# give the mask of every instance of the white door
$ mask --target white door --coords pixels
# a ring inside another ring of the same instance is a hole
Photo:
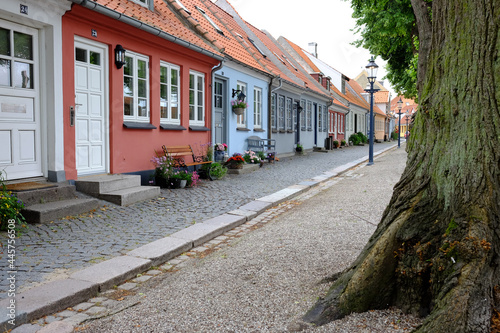
[[[108,159],[107,114],[107,89],[106,85],[107,57],[107,48],[103,45],[87,42],[78,38],[75,42],[75,116],[76,166],[78,175],[94,174],[107,172]]]
[[[4,171],[7,179],[14,179],[42,176],[40,122],[40,111],[38,93],[39,86],[38,63],[38,47],[37,30],[0,19],[0,171]]]

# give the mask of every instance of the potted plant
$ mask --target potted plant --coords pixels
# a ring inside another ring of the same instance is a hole
[[[186,171],[177,171],[173,173],[172,173],[168,179],[167,184],[168,182],[168,187],[173,188],[183,188],[187,186],[188,182],[191,183],[192,179],[192,174]]]
[[[155,184],[163,188],[167,188],[167,181],[173,172],[173,166],[171,160],[167,156],[161,155],[157,152],[155,156],[150,161],[155,165],[155,170],[153,175],[155,180]]]
[[[246,151],[245,150],[245,154],[243,156],[244,159],[246,163],[251,164],[258,164],[262,161],[261,160],[254,151],[250,150]]]
[[[241,154],[236,153],[226,161],[224,165],[228,168],[231,169],[242,169],[245,162],[244,158],[241,155]]]
[[[225,152],[227,149],[227,145],[224,143],[218,143],[214,145],[214,160],[215,162],[219,162],[223,161]]]
[[[242,99],[238,100],[232,100],[231,103],[233,112],[237,115],[242,115],[247,107],[248,107],[248,104]]]
[[[297,153],[302,153],[303,151],[303,146],[299,143],[297,143],[295,150]]]
[[[346,146],[346,141],[345,140],[341,140],[341,146],[344,147]]]
[[[334,148],[337,149],[339,146],[339,142],[336,140],[334,140],[333,143]]]

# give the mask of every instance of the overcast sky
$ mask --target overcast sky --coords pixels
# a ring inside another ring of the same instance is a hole
[[[350,6],[350,1],[337,0],[228,0],[244,19],[258,28],[270,32],[276,38],[283,36],[309,52],[308,42],[318,42],[318,58],[349,77],[354,78],[360,73],[369,62],[370,54],[368,50],[354,47],[351,43],[360,38],[351,31],[355,26],[355,21],[352,17],[352,10]],[[374,61],[379,65],[377,79],[381,80],[386,73],[384,67],[386,63],[379,58]],[[384,79],[384,86],[391,90],[388,81]]]

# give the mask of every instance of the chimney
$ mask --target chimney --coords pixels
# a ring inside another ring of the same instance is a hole
[[[317,50],[317,45],[319,45],[315,42],[311,42],[307,45],[309,46],[309,51],[313,56],[317,58],[318,57]]]

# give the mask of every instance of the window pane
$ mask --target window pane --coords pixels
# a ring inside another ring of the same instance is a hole
[[[78,48],[76,48],[75,51],[75,59],[78,61],[87,63],[87,54],[86,50]]]
[[[125,57],[125,61],[126,63],[124,67],[124,75],[128,75],[129,76],[133,75],[133,67],[134,69],[133,62],[133,58],[131,57]]]
[[[172,115],[172,117],[170,118],[175,119],[179,119],[178,107],[176,106],[174,107],[173,105],[171,109]]]
[[[167,81],[167,68],[162,66],[160,68],[160,81],[161,83],[165,83],[166,85]]]
[[[24,59],[33,60],[32,40],[32,36],[30,35],[25,34],[17,32],[14,32],[14,56],[20,58]]]
[[[9,56],[11,55],[10,50],[10,31],[6,29],[0,28],[0,54]]]
[[[124,77],[124,95],[127,96],[133,96],[133,78],[129,77]]]
[[[9,60],[0,59],[0,85],[3,86],[11,86],[11,61]]]
[[[202,77],[198,77],[197,89],[200,91],[203,91],[203,79]]]
[[[168,100],[168,88],[167,86],[162,84],[160,87],[160,96],[162,100]]]
[[[194,83],[194,75],[190,74],[190,76],[189,85],[190,89],[194,89],[195,84]]]
[[[15,61],[17,62],[14,62],[14,86],[17,88],[25,88],[32,89],[33,87],[32,78],[32,74],[33,66],[34,65]]]
[[[91,51],[90,52],[90,64],[96,65],[100,65],[101,64],[100,53],[95,52]]]
[[[204,107],[200,106],[198,108],[198,119],[196,120],[201,121],[203,120],[203,108]]]
[[[200,90],[198,93],[198,98],[197,102],[198,106],[203,106],[203,94]]]
[[[190,105],[189,110],[189,118],[190,120],[194,120],[194,106]]]
[[[139,99],[138,102],[138,116],[141,117],[146,117],[148,116],[147,111],[147,100],[145,99]]]
[[[144,80],[138,80],[138,97],[147,97],[147,88],[146,90],[147,82]]]
[[[194,91],[190,90],[189,95],[189,104],[192,105],[193,105],[195,101],[194,100],[195,94],[194,96]]]
[[[178,84],[178,70],[176,69],[172,69],[171,72],[171,84],[177,86]]]
[[[162,101],[161,103],[160,101],[160,106],[161,118],[168,118],[168,115],[167,102]]]
[[[174,104],[178,103],[178,88],[176,87],[171,87],[171,100],[172,104]]]
[[[132,116],[134,115],[133,111],[134,109],[133,98],[131,97],[125,96],[124,99],[124,115],[127,116]]]
[[[137,74],[139,78],[143,78],[143,79],[147,77],[147,65],[145,61],[139,60],[138,61],[138,72]]]

